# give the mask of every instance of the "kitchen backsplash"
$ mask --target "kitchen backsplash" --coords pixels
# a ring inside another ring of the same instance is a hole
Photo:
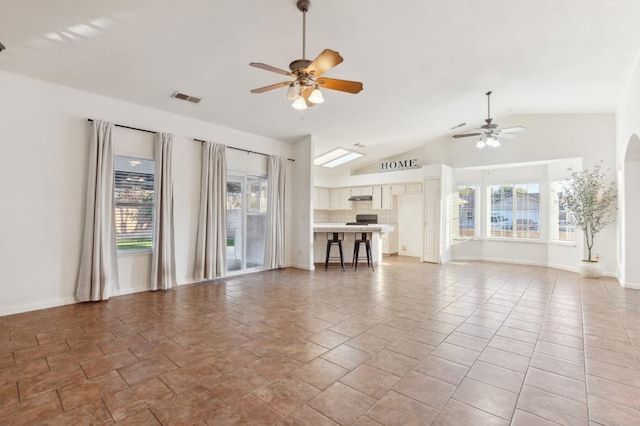
[[[389,210],[376,210],[372,209],[372,201],[358,201],[356,202],[352,202],[352,209],[348,210],[314,210],[314,223],[341,223],[354,222],[357,214],[378,214],[378,223],[387,224],[393,224],[397,223],[397,209],[395,205]]]

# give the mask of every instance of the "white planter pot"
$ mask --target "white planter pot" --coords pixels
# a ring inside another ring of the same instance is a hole
[[[601,275],[601,265],[597,262],[591,262],[582,260],[578,266],[578,271],[581,277],[590,278],[599,278]]]

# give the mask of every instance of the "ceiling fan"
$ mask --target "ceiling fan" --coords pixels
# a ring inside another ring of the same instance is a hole
[[[453,135],[454,138],[461,138],[475,136],[480,136],[476,141],[476,148],[484,148],[485,146],[494,147],[494,148],[500,146],[499,138],[510,139],[515,138],[519,133],[527,129],[521,126],[516,126],[508,128],[499,129],[497,124],[492,122],[493,120],[490,113],[490,97],[492,93],[491,91],[486,93],[488,106],[488,118],[484,120],[486,123],[476,130],[479,132]]]
[[[310,0],[297,0],[297,8],[303,13],[303,40],[302,59],[295,60],[289,64],[290,72],[262,63],[250,63],[249,65],[258,68],[295,78],[294,79],[252,90],[251,93],[262,93],[282,87],[288,86],[286,99],[293,100],[293,108],[303,110],[310,106],[324,102],[323,95],[319,88],[336,90],[349,93],[358,94],[363,88],[362,82],[358,82],[322,77],[324,73],[341,63],[343,59],[338,52],[326,49],[312,61],[305,59],[306,51],[306,14],[310,6]]]

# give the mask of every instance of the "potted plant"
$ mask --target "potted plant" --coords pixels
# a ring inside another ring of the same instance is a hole
[[[583,231],[588,257],[582,260],[578,268],[581,276],[595,278],[600,276],[601,269],[597,258],[592,257],[592,251],[596,234],[609,224],[613,222],[617,193],[613,182],[607,182],[605,172],[602,168],[602,161],[590,170],[575,171],[569,167],[571,181],[564,192],[562,200],[570,213],[569,223],[570,223]]]

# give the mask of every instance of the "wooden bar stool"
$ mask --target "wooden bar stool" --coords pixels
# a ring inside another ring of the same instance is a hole
[[[366,253],[367,265],[371,267],[373,271],[374,269],[373,260],[372,256],[371,247],[372,232],[357,232],[355,235],[353,258],[352,266],[356,271],[359,257],[359,250],[361,245],[365,246]]]
[[[331,248],[335,245],[337,245],[339,250],[339,257],[342,269],[344,272],[344,260],[342,246],[342,242],[344,239],[344,232],[328,232],[327,235],[327,245],[325,263],[325,271],[327,270],[330,259],[338,259],[338,257],[331,257]]]

